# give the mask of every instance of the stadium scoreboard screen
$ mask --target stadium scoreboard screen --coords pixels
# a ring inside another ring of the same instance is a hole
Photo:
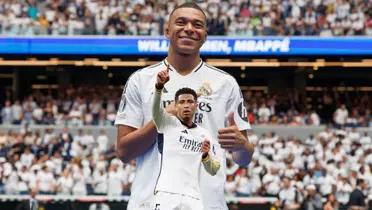
[[[346,56],[372,56],[372,38],[368,37],[343,37],[339,38],[309,37],[259,37],[245,38],[237,37],[233,38],[225,37],[216,37],[210,36],[201,49],[202,56],[248,56],[252,55],[261,56],[333,56],[341,55]],[[0,54],[25,55],[51,54],[56,55],[118,55],[149,56],[153,55],[160,56],[166,56],[168,49],[169,41],[162,37],[134,37],[136,36],[125,37],[79,36],[81,37],[0,37]]]

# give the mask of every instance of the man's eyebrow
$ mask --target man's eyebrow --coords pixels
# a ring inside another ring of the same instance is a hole
[[[205,21],[204,21],[200,19],[190,19],[186,17],[182,16],[181,17],[177,17],[175,20],[175,21],[180,20],[188,21],[197,22],[204,24],[205,24]]]

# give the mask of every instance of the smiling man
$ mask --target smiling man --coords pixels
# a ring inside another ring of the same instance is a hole
[[[233,160],[241,166],[245,166],[250,162],[254,149],[253,145],[248,140],[246,131],[252,129],[247,121],[247,114],[240,89],[235,79],[230,75],[203,62],[200,57],[200,49],[206,40],[207,36],[206,16],[201,8],[196,3],[187,3],[177,6],[170,15],[169,20],[165,28],[164,34],[170,42],[167,58],[163,61],[135,72],[128,80],[123,92],[122,98],[115,123],[118,127],[117,148],[117,156],[126,163],[135,157],[137,161],[137,169],[131,192],[131,197],[127,209],[132,210],[153,209],[154,203],[154,192],[160,169],[163,142],[162,138],[158,138],[155,125],[152,121],[151,104],[154,92],[153,86],[156,82],[157,74],[169,67],[169,75],[172,79],[163,86],[161,104],[169,113],[174,113],[174,95],[179,88],[187,87],[197,91],[199,96],[197,109],[193,122],[207,129],[211,134],[213,139],[218,139],[218,144],[211,145],[211,149],[221,161],[221,167],[215,176],[211,176],[204,168],[201,169],[200,182],[200,189],[205,210],[227,210],[224,194],[224,185],[226,178],[226,151],[231,151],[233,155]]]

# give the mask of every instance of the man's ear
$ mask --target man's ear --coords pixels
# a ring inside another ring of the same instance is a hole
[[[206,33],[204,38],[203,43],[205,43],[207,39],[208,34]]]
[[[165,37],[169,39],[170,35],[169,34],[169,26],[168,22],[167,22],[164,27],[164,33]]]

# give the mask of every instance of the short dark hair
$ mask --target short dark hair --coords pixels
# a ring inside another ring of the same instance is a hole
[[[364,183],[364,179],[360,178],[359,177],[356,181],[357,186],[358,186]]]
[[[188,2],[184,3],[175,7],[172,11],[169,16],[169,20],[170,18],[177,9],[184,8],[192,8],[198,10],[202,12],[206,20],[207,18],[207,17],[204,11],[199,5],[194,2]]]
[[[189,94],[193,95],[193,96],[196,102],[197,100],[197,95],[195,91],[193,89],[185,87],[186,88],[182,88],[178,90],[175,94],[175,102],[179,101],[178,100],[178,97],[181,95],[185,94]]]

